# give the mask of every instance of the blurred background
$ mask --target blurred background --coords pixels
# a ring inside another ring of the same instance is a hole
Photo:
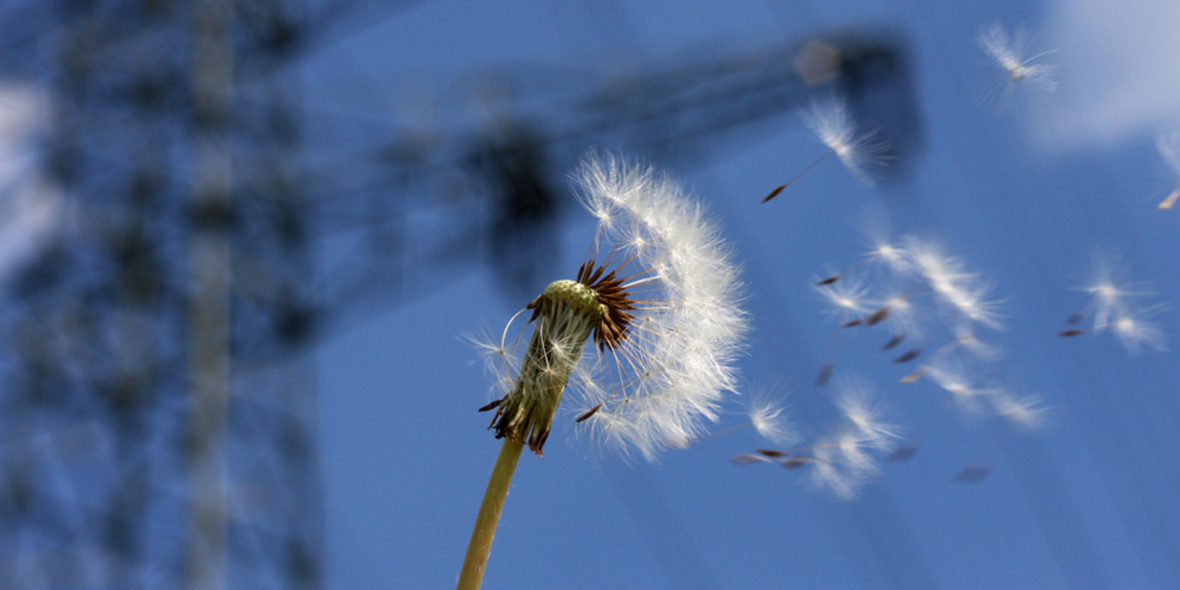
[[[499,443],[485,430],[491,385],[465,335],[494,334],[551,280],[573,277],[595,229],[576,201],[568,175],[590,148],[639,158],[683,180],[714,215],[744,268],[754,336],[741,366],[745,385],[716,430],[742,425],[749,397],[779,395],[804,441],[822,435],[839,414],[816,376],[827,362],[874,385],[891,421],[907,429],[902,447],[853,501],[808,486],[807,471],[732,464],[730,458],[768,445],[747,429],[668,453],[656,464],[622,461],[580,434],[571,417],[559,414],[545,456],[522,459],[487,570],[486,588],[1180,588],[1180,376],[1175,351],[1127,348],[1109,332],[1058,337],[1085,303],[1101,258],[1134,290],[1174,350],[1180,333],[1180,215],[1156,207],[1178,184],[1155,139],[1180,128],[1180,6],[1151,0],[866,1],[533,2],[281,0],[4,0],[0,10],[0,588],[436,588],[453,586]],[[1043,400],[1045,425],[1031,433],[960,412],[930,380],[898,383],[913,367],[890,363],[874,336],[848,334],[832,356],[834,322],[812,285],[862,259],[882,230],[936,242],[992,287],[1004,328],[980,336],[1000,352],[987,366],[989,381]],[[883,150],[869,187],[830,157],[767,204],[758,201],[826,153],[799,115],[816,101],[837,98]],[[977,43],[981,28],[994,23],[1030,32],[1026,56],[1051,65],[1055,91],[1014,80]]]

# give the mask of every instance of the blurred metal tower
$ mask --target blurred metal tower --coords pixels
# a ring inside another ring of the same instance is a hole
[[[303,192],[298,181],[300,142],[297,76],[278,67],[293,56],[302,16],[300,4],[270,0],[65,0],[55,4],[26,3],[6,10],[15,23],[4,77],[24,80],[29,110],[40,112],[38,157],[8,184],[6,199],[53,200],[52,216],[30,259],[8,277],[1,333],[6,384],[0,398],[0,588],[316,588],[321,580],[322,510],[313,436],[314,374],[304,346],[312,305],[303,299],[312,267]],[[252,362],[258,350],[282,350],[281,362]]]

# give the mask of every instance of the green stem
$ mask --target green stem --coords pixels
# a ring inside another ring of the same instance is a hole
[[[505,439],[493,470],[475,525],[458,582],[458,590],[477,590],[481,587],[485,570],[495,533],[514,473],[524,445]]]

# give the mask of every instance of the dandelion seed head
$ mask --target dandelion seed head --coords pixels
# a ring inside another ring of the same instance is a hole
[[[698,204],[677,183],[646,168],[605,157],[589,157],[575,176],[584,206],[600,221],[593,246],[575,280],[554,281],[531,305],[534,336],[518,365],[519,372],[494,421],[498,436],[525,439],[538,454],[550,427],[544,418],[530,423],[532,405],[543,405],[545,411],[555,411],[567,384],[578,400],[574,408],[594,436],[624,455],[636,452],[653,461],[660,450],[696,439],[707,421],[716,421],[723,392],[735,389],[735,364],[747,326],[745,315],[738,305],[741,287],[738,270],[717,231]],[[588,338],[595,344],[582,354]],[[533,350],[539,333],[544,337]],[[544,404],[531,400],[545,396]]]

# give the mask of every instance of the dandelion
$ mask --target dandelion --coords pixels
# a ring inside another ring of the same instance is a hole
[[[1180,132],[1175,132],[1169,135],[1160,134],[1157,138],[1156,144],[1159,152],[1172,171],[1178,178],[1178,184],[1167,197],[1158,204],[1158,209],[1171,209],[1180,197]]]
[[[590,157],[577,175],[585,206],[600,221],[591,249],[573,280],[556,280],[527,306],[534,329],[520,361],[493,362],[494,374],[518,370],[507,393],[481,410],[497,410],[490,427],[504,443],[482,505],[458,587],[478,588],[510,481],[524,444],[540,456],[567,386],[579,396],[578,420],[606,443],[625,455],[635,450],[650,460],[671,443],[693,440],[703,429],[703,422],[716,420],[723,393],[735,387],[734,363],[746,328],[745,316],[737,305],[740,290],[738,271],[717,232],[700,207],[676,182],[635,165]],[[514,349],[506,329],[499,345],[484,347],[495,355]]]
[[[1056,83],[1052,78],[1053,66],[1035,61],[1051,52],[1044,52],[1028,57],[1028,37],[1024,31],[1018,29],[1012,37],[999,22],[986,25],[981,28],[978,38],[978,43],[989,56],[1006,71],[1010,84],[1035,83],[1047,90],[1054,90]]]
[[[804,123],[829,150],[786,183],[774,189],[762,202],[767,202],[779,194],[792,183],[816,166],[830,155],[835,154],[848,171],[858,180],[869,187],[874,186],[875,182],[869,171],[870,166],[883,164],[886,158],[881,154],[885,149],[885,144],[872,142],[875,132],[871,131],[865,132],[858,130],[843,101],[839,99],[834,98],[825,101],[813,103],[807,112],[803,114]]]

